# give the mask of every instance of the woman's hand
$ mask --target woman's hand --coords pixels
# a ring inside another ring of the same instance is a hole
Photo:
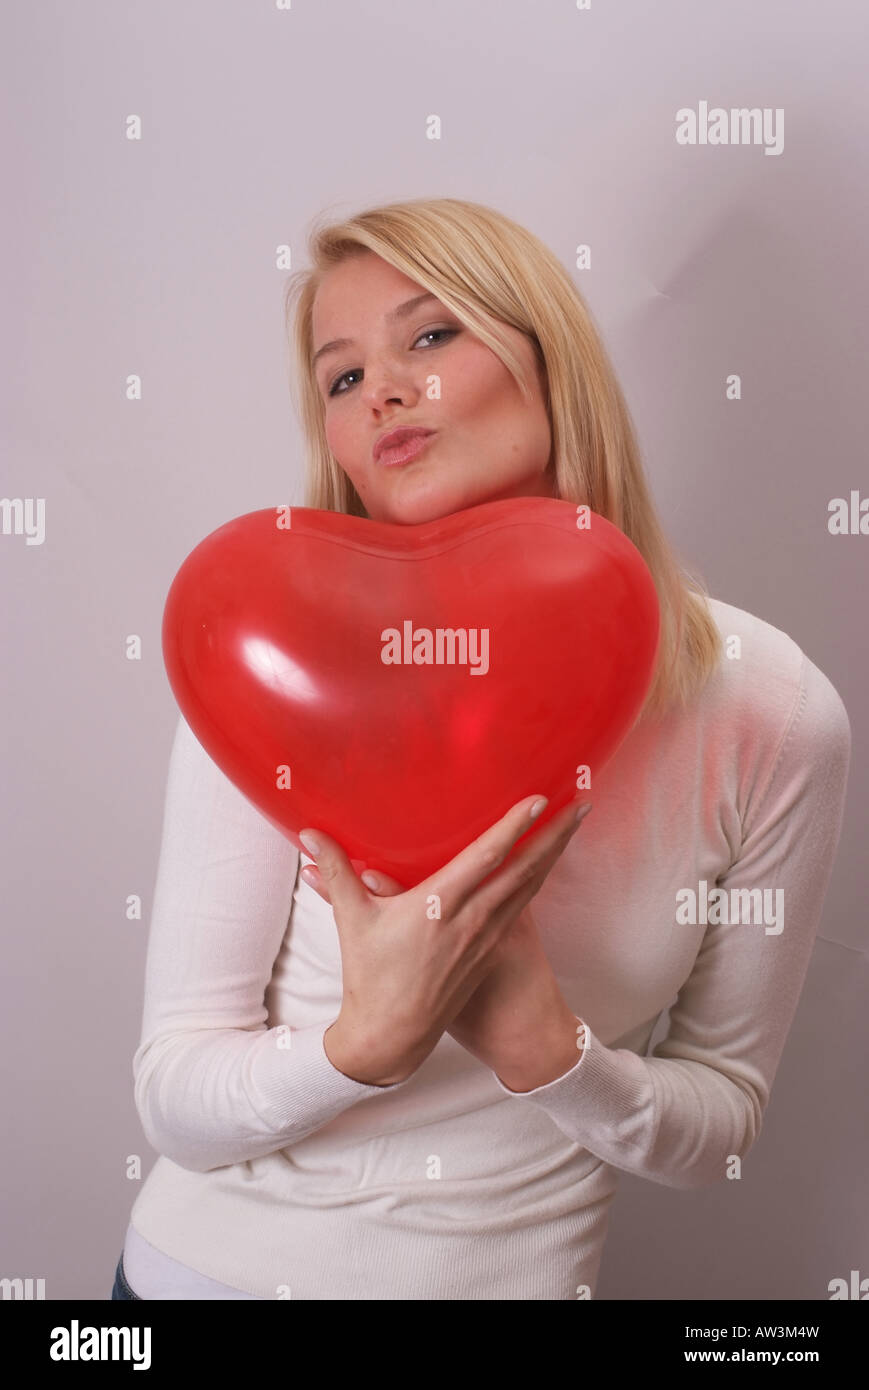
[[[439,871],[410,891],[381,873],[370,876],[375,889],[367,891],[340,845],[320,831],[304,831],[320,843],[308,850],[317,860],[317,869],[307,866],[302,875],[334,909],[341,947],[344,991],[340,1016],[326,1032],[324,1044],[332,1064],[356,1080],[387,1086],[412,1074],[454,1022],[458,1041],[490,1065],[504,1057],[511,1074],[503,1078],[508,1088],[515,1071],[514,1047],[539,1053],[545,1029],[546,1056],[554,1060],[554,1028],[562,1039],[567,1021],[576,1022],[564,1002],[535,932],[526,921],[513,933],[509,932],[576,830],[578,801],[563,809],[539,834],[527,841],[500,872],[494,872],[533,823],[531,809],[538,797],[524,800]],[[496,975],[491,985],[466,1013],[465,1008],[488,973]]]
[[[519,1092],[535,1089],[570,1070],[580,1058],[582,1025],[566,1002],[542,945],[529,905],[524,907],[490,956],[491,968],[459,1014],[453,1019],[446,1031],[473,1055],[490,1068],[509,1089]]]
[[[566,1003],[541,942],[529,904],[522,909],[491,952],[488,971],[462,1010],[452,1019],[445,1031],[480,1061],[490,1068],[509,1089],[519,1092],[535,1089],[570,1070],[581,1057],[583,1026]],[[370,889],[379,896],[393,896],[404,891],[400,884],[383,874],[371,875]],[[547,857],[546,874],[562,852],[559,847],[556,853]]]

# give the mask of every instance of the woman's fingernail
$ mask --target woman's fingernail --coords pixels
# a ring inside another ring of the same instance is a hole
[[[534,802],[530,809],[529,815],[532,820],[537,818],[541,814],[548,804],[548,798],[540,798]]]
[[[321,852],[321,845],[311,831],[301,831],[299,834],[299,839],[309,854],[315,856]]]
[[[367,886],[373,890],[377,889],[379,885],[379,881],[376,875],[370,871],[365,870],[361,875],[361,879]]]
[[[587,802],[580,806],[576,811],[573,823],[574,828],[579,825],[584,818],[592,809],[592,803]]]
[[[310,865],[305,865],[301,870],[301,876],[304,880],[306,882],[313,886],[316,882],[318,875],[314,867]]]

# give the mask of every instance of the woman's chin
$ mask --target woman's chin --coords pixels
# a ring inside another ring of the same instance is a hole
[[[416,497],[408,497],[400,501],[394,500],[380,512],[378,519],[401,525],[418,525],[427,522],[439,520],[463,509],[471,504],[458,497],[450,496],[432,491],[428,495],[422,494]]]
[[[516,488],[494,486],[475,490],[466,489],[440,490],[432,489],[429,493],[403,499],[400,505],[393,503],[393,512],[395,519],[403,524],[420,524],[426,521],[433,521],[495,501],[519,495],[535,495],[530,487],[526,492]]]

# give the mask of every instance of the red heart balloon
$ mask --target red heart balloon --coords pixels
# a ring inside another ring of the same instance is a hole
[[[299,847],[298,830],[318,826],[340,843],[351,859],[388,873],[409,889],[438,869],[523,798],[538,791],[550,801],[535,830],[575,796],[581,766],[598,772],[632,726],[651,681],[659,633],[659,608],[652,578],[637,549],[618,528],[588,509],[560,499],[522,497],[494,501],[423,524],[405,526],[308,508],[272,508],[240,516],[208,535],[184,561],[169,590],[163,620],[163,655],[173,693],[193,733],[225,774],[268,820]]]

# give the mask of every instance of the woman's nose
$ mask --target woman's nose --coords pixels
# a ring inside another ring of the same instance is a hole
[[[368,403],[378,407],[395,402],[407,404],[413,395],[414,389],[409,372],[386,361],[366,366],[361,391],[363,399]]]

